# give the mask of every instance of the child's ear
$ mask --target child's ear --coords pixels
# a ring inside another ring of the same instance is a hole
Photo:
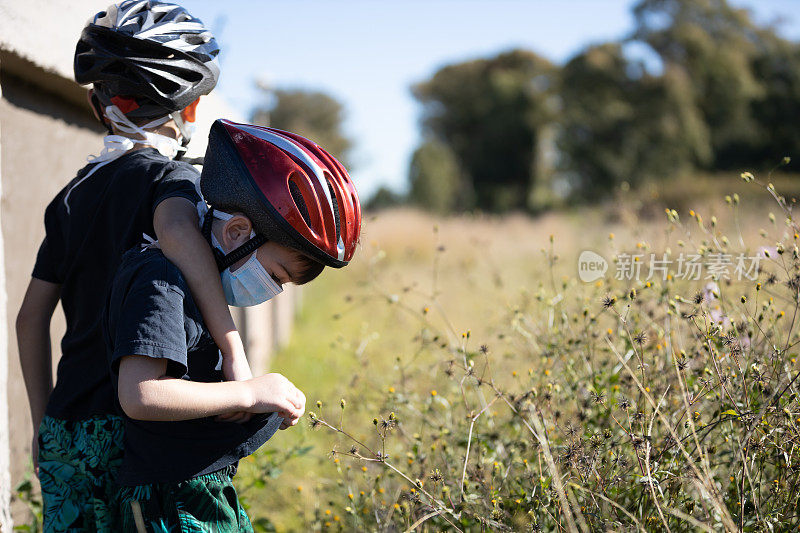
[[[226,222],[223,231],[223,237],[226,247],[231,251],[249,240],[252,230],[252,225],[249,219],[242,215],[235,215]]]

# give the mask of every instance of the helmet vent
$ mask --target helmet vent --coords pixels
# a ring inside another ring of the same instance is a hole
[[[333,209],[336,232],[336,240],[338,241],[340,238],[340,233],[341,231],[340,224],[339,201],[330,182],[330,178],[326,176],[326,181],[331,196]]]
[[[310,218],[307,206],[298,186],[294,180],[289,180],[289,187],[290,193],[298,209],[306,224],[309,225],[311,224]]]

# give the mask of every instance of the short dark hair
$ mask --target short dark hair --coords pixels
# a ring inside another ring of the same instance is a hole
[[[296,258],[293,262],[293,277],[292,282],[297,285],[303,285],[317,278],[324,269],[325,265],[314,259],[313,259],[306,255],[298,252]]]

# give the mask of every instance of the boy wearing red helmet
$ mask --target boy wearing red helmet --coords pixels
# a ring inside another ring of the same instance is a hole
[[[143,234],[159,237],[164,253],[178,264],[192,288],[205,288],[196,298],[222,351],[228,379],[245,379],[251,376],[219,282],[214,259],[197,227],[197,170],[176,158],[189,140],[197,99],[213,90],[219,76],[217,43],[209,30],[180,6],[151,0],[127,0],[95,15],[87,24],[76,47],[74,67],[77,82],[94,85],[89,95],[98,117],[109,130],[104,149],[52,200],[45,213],[46,236],[40,247],[27,292],[17,318],[17,334],[21,364],[28,394],[34,430],[32,453],[42,487],[45,531],[109,531],[108,492],[121,459],[123,422],[116,413],[114,394],[106,362],[101,316],[109,285],[125,251],[142,240]],[[51,377],[50,320],[60,300],[67,323],[55,387]]]
[[[245,381],[225,382],[219,369],[220,357],[180,271],[157,248],[127,251],[111,288],[104,323],[112,376],[121,410],[125,413],[125,453],[118,480],[119,528],[123,531],[168,530],[173,527],[201,531],[253,531],[248,518],[239,504],[231,482],[238,460],[254,452],[278,430],[295,425],[305,409],[305,395],[280,374],[270,374]],[[342,267],[352,258],[360,231],[361,214],[356,191],[346,171],[332,156],[310,141],[288,132],[218,120],[212,127],[200,186],[209,205],[199,204],[209,248],[214,250],[225,294],[234,305],[253,306],[277,294],[285,282],[303,283],[315,278],[325,266]],[[238,423],[217,421],[215,417],[243,412],[257,415]]]

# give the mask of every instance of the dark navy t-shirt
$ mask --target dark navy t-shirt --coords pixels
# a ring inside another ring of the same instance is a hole
[[[116,390],[120,358],[135,355],[167,360],[167,374],[174,378],[200,382],[218,382],[223,380],[221,355],[204,324],[200,313],[179,270],[157,249],[139,250],[133,249],[125,254],[110,291],[104,326],[113,384]],[[154,483],[180,481],[222,469],[253,453],[276,432],[283,420],[274,413],[256,416],[247,423],[218,422],[211,417],[176,422],[146,421],[125,418],[124,457],[117,482],[127,486]]]
[[[101,317],[110,284],[125,251],[143,241],[142,233],[153,236],[153,213],[160,202],[171,197],[183,197],[195,203],[200,200],[194,184],[200,175],[190,164],[170,160],[151,147],[128,153],[100,168],[85,180],[73,188],[95,165],[88,165],[54,198],[45,211],[45,238],[40,247],[32,277],[61,285],[61,303],[66,318],[67,330],[61,342],[61,358],[58,365],[56,384],[45,412],[52,417],[75,420],[115,413],[114,396],[109,377],[101,323]],[[68,208],[64,200],[68,193]]]

